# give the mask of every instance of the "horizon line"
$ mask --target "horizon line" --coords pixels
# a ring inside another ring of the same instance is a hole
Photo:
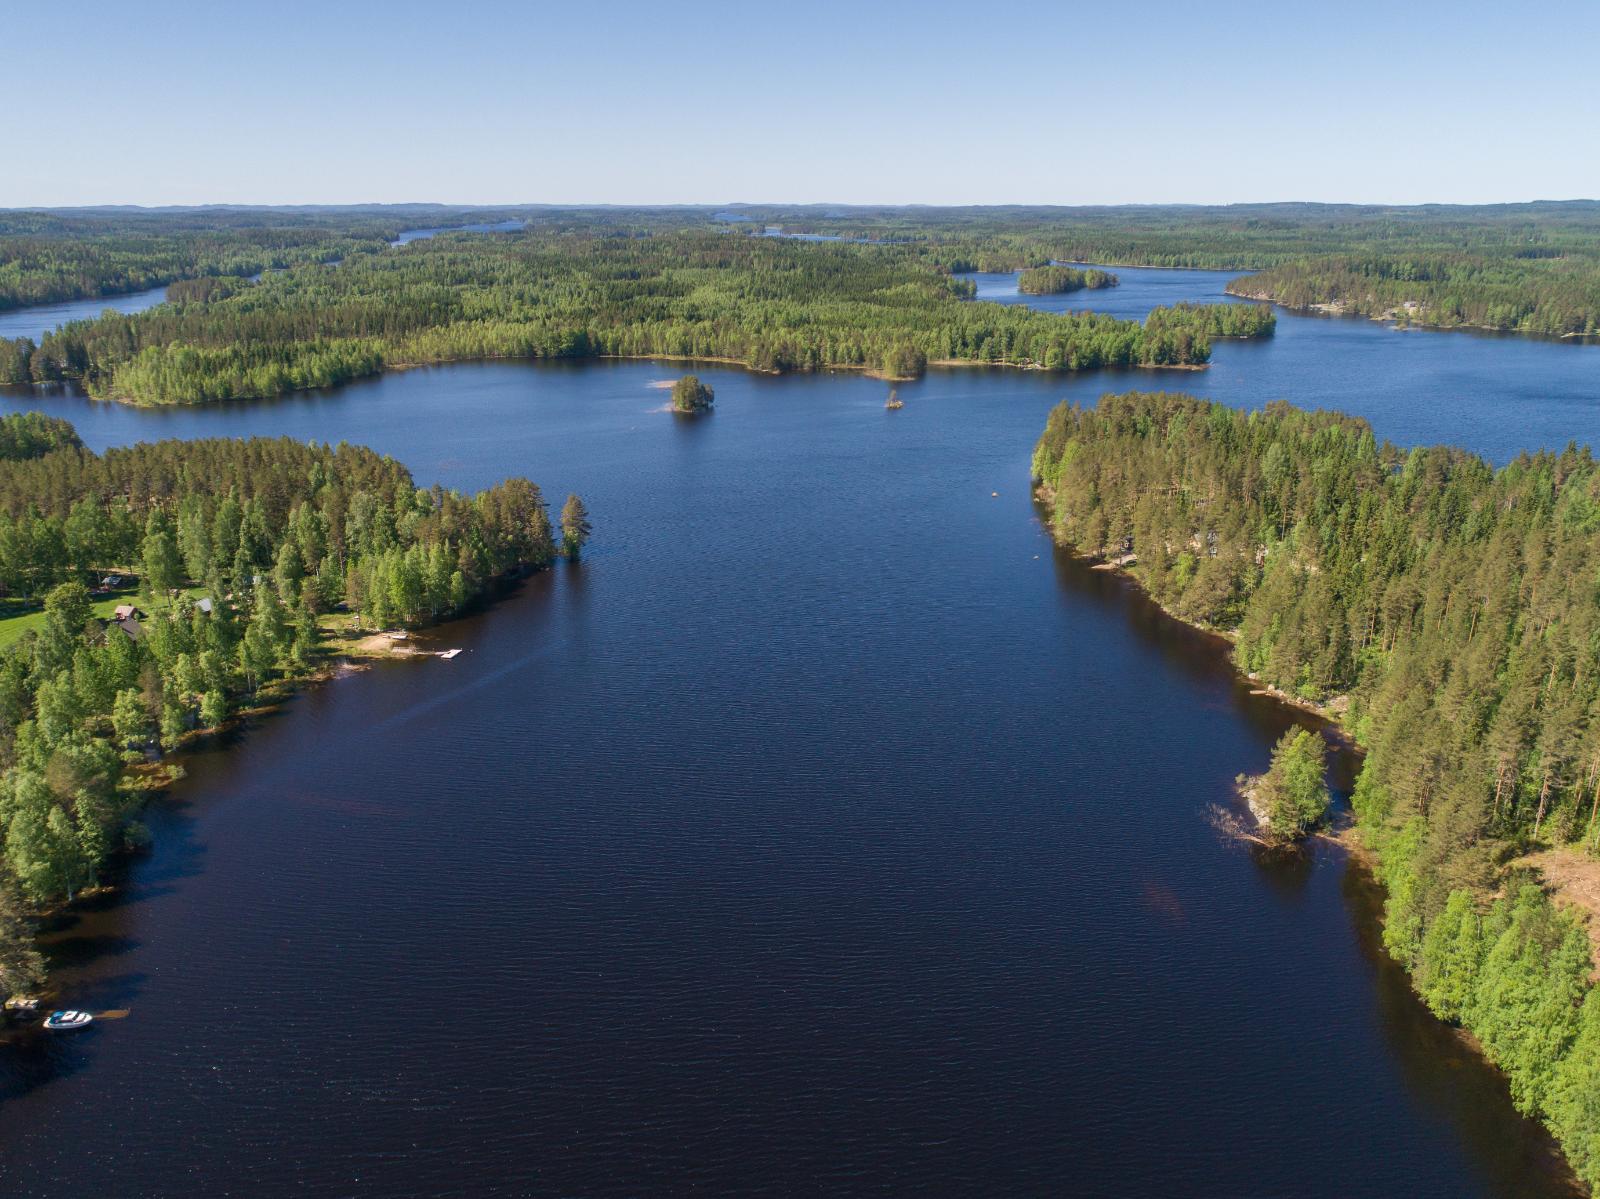
[[[1261,207],[1400,208],[1497,208],[1600,204],[1599,196],[1482,201],[1383,201],[1291,199],[1213,202],[1201,201],[1121,201],[1113,203],[1072,203],[998,202],[960,203],[780,200],[768,201],[474,201],[400,200],[256,202],[248,201],[213,201],[157,203],[107,202],[74,204],[0,205],[0,212],[68,212],[208,210],[431,208],[447,210],[610,209],[637,210],[722,210],[796,208],[902,210],[1024,209],[1070,211],[1092,209],[1219,209]]]

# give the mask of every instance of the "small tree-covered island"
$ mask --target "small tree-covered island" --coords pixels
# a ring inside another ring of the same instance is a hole
[[[673,383],[671,390],[672,401],[671,406],[673,411],[680,414],[691,415],[712,410],[714,403],[714,390],[694,375],[685,375]]]
[[[1037,295],[1063,294],[1085,289],[1096,290],[1116,286],[1118,281],[1115,275],[1095,269],[1078,269],[1054,265],[1026,269],[1018,276],[1018,291],[1024,294]]]
[[[285,439],[164,441],[93,454],[67,423],[25,413],[0,418],[0,711],[0,998],[26,993],[43,981],[42,961],[32,946],[28,912],[68,901],[100,880],[112,855],[142,838],[134,818],[144,797],[181,771],[171,756],[190,740],[221,727],[234,713],[271,703],[336,657],[381,652],[387,638],[367,633],[440,621],[472,607],[508,575],[548,566],[561,552],[576,559],[592,530],[582,499],[569,495],[555,531],[537,485],[516,477],[473,495],[417,486],[401,464],[361,447],[310,445]]]
[[[1589,937],[1570,906],[1554,903],[1529,855],[1584,855],[1600,844],[1600,574],[1600,468],[1587,450],[1525,454],[1498,470],[1474,455],[1442,446],[1404,451],[1377,441],[1365,421],[1329,412],[1305,412],[1280,402],[1254,414],[1168,392],[1108,395],[1093,409],[1063,405],[1053,411],[1034,455],[1034,472],[1058,537],[1087,555],[1117,559],[1174,616],[1230,635],[1240,671],[1338,718],[1366,753],[1352,799],[1358,834],[1387,893],[1383,941],[1436,1014],[1469,1030],[1508,1078],[1515,1104],[1549,1123],[1582,1179],[1600,1186],[1600,1004]],[[1299,836],[1321,819],[1321,737],[1300,731],[1286,737],[1253,790],[1274,835]]]
[[[1262,840],[1273,846],[1287,846],[1299,841],[1324,821],[1329,810],[1330,796],[1325,780],[1327,765],[1326,745],[1320,733],[1304,729],[1291,729],[1275,746],[1268,771],[1260,776],[1240,776],[1238,780],[1241,792],[1262,830]]]

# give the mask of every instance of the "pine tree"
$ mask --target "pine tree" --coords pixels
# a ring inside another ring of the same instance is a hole
[[[579,496],[570,493],[562,509],[560,521],[564,551],[568,557],[575,560],[580,556],[582,548],[591,535],[592,529],[586,508]]]
[[[10,880],[0,874],[0,999],[25,994],[43,983],[45,975],[43,960],[33,944],[33,930],[25,915],[14,885]]]
[[[169,595],[182,583],[182,562],[174,530],[164,511],[157,507],[151,509],[142,546],[142,558],[145,583],[154,594]]]

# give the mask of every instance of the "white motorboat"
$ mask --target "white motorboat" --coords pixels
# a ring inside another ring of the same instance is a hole
[[[45,1020],[43,1026],[46,1031],[74,1031],[89,1026],[93,1021],[93,1015],[88,1012],[75,1010],[53,1011]]]

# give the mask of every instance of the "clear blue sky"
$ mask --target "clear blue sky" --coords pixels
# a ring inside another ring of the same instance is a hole
[[[1226,202],[1287,199],[1468,202],[1600,196],[1600,7],[1586,2],[1174,3],[1158,0],[784,4],[687,0],[439,3],[22,0],[8,7],[0,102],[6,147],[0,171],[0,206],[118,203],[442,201],[456,203],[790,201],[972,203]]]

